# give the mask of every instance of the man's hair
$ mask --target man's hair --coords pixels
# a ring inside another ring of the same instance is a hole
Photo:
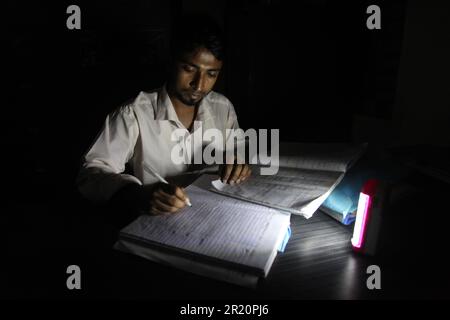
[[[225,49],[225,45],[222,31],[218,24],[209,16],[201,14],[188,14],[190,15],[185,15],[178,19],[172,28],[172,33],[170,46],[173,59],[179,59],[183,54],[190,53],[201,47],[208,49],[217,59],[222,61],[224,59]]]

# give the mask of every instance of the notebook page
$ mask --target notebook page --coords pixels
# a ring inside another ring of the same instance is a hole
[[[236,198],[256,203],[302,215],[309,218],[326,198],[343,177],[344,173],[341,172],[299,169],[283,167],[279,169],[277,175],[253,175],[248,180],[243,183],[235,185],[224,184],[219,180],[213,181],[214,191]]]
[[[338,143],[316,144],[290,143],[282,142],[280,145],[279,155],[280,154],[279,166],[283,167],[300,168],[314,170],[323,170],[330,171],[345,172],[354,161],[360,157],[366,146],[364,145],[351,145]]]
[[[213,258],[258,269],[263,273],[267,272],[279,244],[287,229],[290,217],[271,208],[247,202],[239,201],[191,185],[186,189],[193,207],[186,207],[180,213],[168,216],[153,216],[143,215],[122,230],[122,234],[139,238],[151,243],[156,243]]]

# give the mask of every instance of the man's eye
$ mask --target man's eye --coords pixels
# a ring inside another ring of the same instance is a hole
[[[212,78],[216,78],[218,74],[217,72],[208,72],[208,76]]]
[[[182,67],[184,68],[183,69],[188,72],[194,72],[195,70],[196,69],[191,66],[187,65],[186,65]]]

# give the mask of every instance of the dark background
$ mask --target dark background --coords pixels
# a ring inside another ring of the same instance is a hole
[[[2,122],[2,159],[5,205],[3,230],[6,235],[6,297],[29,297],[54,296],[65,292],[65,266],[71,264],[88,265],[91,260],[100,259],[95,250],[109,243],[111,234],[99,235],[91,214],[80,201],[73,183],[82,157],[104,121],[105,116],[123,102],[135,96],[142,90],[149,90],[164,84],[170,24],[182,13],[203,11],[213,15],[224,28],[228,40],[227,58],[217,88],[233,102],[242,128],[280,128],[281,140],[309,142],[370,142],[369,156],[374,160],[383,159],[391,148],[409,148],[426,147],[448,157],[450,113],[449,81],[450,31],[449,5],[444,1],[313,1],[249,0],[245,1],[143,0],[137,1],[84,1],[51,3],[44,1],[8,1],[3,5],[6,25],[5,95]],[[366,7],[372,4],[380,5],[382,14],[382,30],[366,29]],[[66,9],[71,3],[81,7],[81,30],[68,30]],[[30,268],[38,275],[31,280],[28,275]]]

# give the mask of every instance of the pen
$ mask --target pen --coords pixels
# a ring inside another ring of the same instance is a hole
[[[166,180],[156,172],[147,168],[146,164],[144,164],[144,170],[145,170],[150,173],[154,175],[160,182],[167,184],[169,184],[167,180]],[[186,199],[186,204],[191,207],[192,205],[189,200],[190,199]]]

